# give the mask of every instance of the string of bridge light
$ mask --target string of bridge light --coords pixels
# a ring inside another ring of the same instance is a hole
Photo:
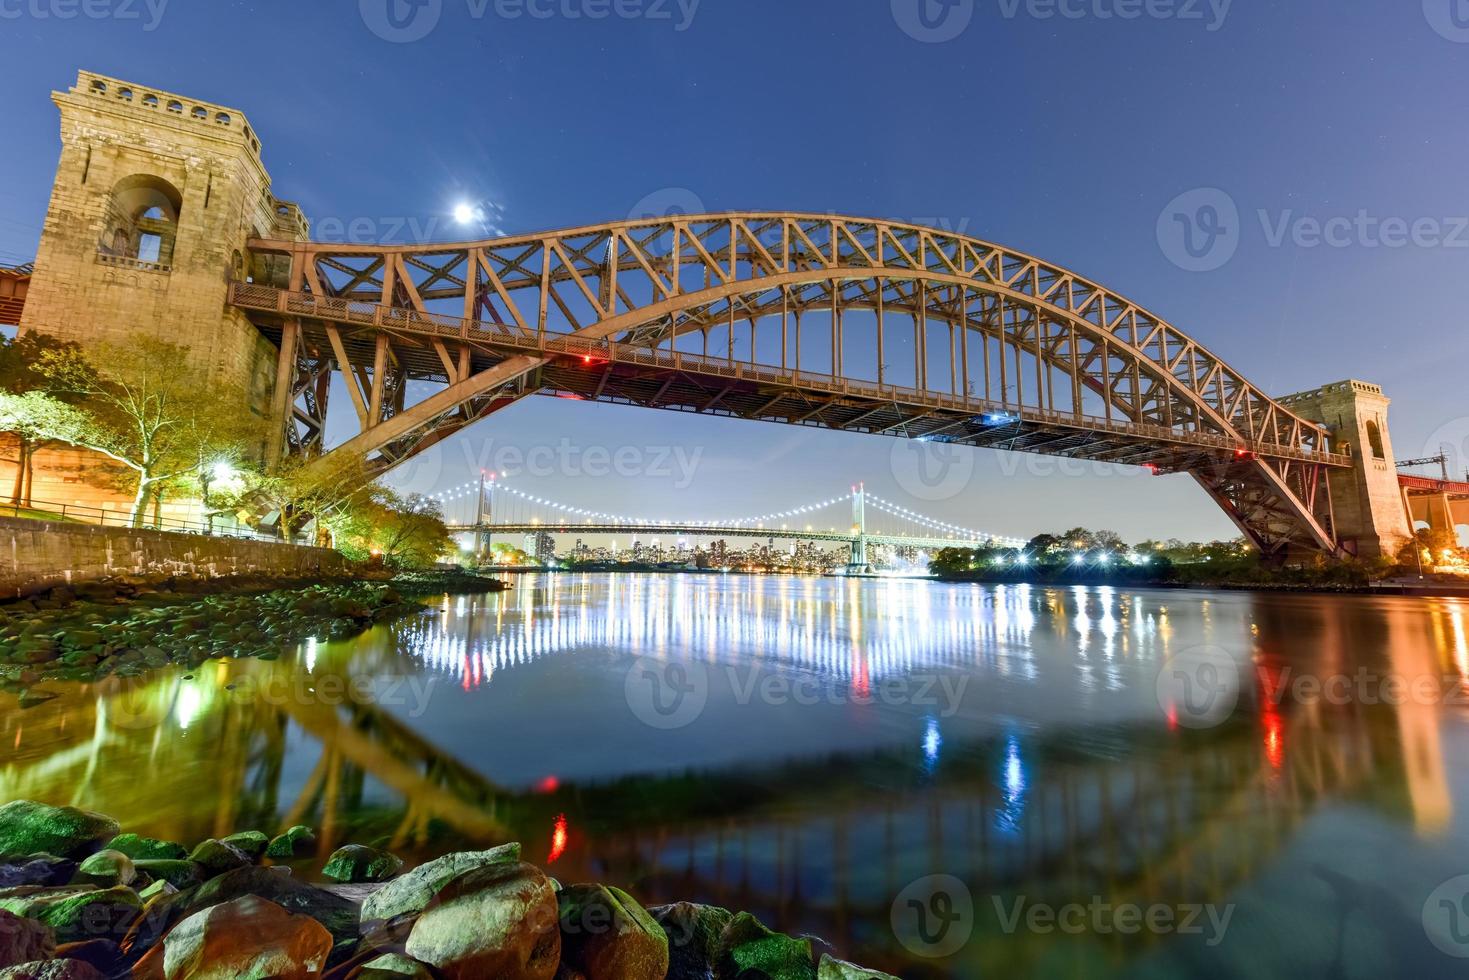
[[[493,478],[487,483],[473,480],[433,495],[429,498],[444,504],[471,497],[482,488],[494,492],[505,492],[527,503],[545,507],[568,515],[628,526],[657,527],[660,523],[719,528],[758,527],[815,513],[837,505],[851,502],[857,495],[857,491],[808,505],[757,516],[717,520],[662,522],[650,519],[609,513],[570,505],[533,495]],[[891,516],[917,523],[929,529],[973,540],[995,539],[993,534],[934,519],[869,492],[862,491],[867,502]]]
[[[494,492],[505,492],[522,501],[551,509],[569,515],[622,525],[656,527],[660,522],[646,518],[631,517],[566,504],[524,492],[502,481],[493,479],[484,483],[478,480],[473,480],[427,497],[443,505],[472,497],[482,489]],[[682,526],[731,527],[761,526],[776,521],[813,513],[851,500],[853,495],[847,494],[823,501],[787,510],[758,516],[719,520],[663,522]]]
[[[866,496],[866,501],[891,516],[917,523],[927,528],[974,540],[981,540],[993,538],[991,534],[933,519],[868,492]]]

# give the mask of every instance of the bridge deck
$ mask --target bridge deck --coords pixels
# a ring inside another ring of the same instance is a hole
[[[1446,494],[1452,497],[1460,497],[1469,498],[1469,482],[1455,481],[1448,481],[1436,478],[1399,474],[1399,485],[1411,496]]]

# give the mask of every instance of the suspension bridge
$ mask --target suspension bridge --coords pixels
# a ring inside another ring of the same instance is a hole
[[[944,548],[991,546],[1022,549],[1025,539],[1007,537],[942,521],[871,493],[860,483],[847,494],[767,513],[708,520],[656,518],[606,512],[568,504],[531,494],[485,474],[480,478],[428,497],[442,509],[452,533],[477,535],[479,551],[484,549],[494,535],[643,535],[714,539],[726,537],[849,544],[851,551],[850,567],[858,568],[870,565],[870,547],[910,548],[931,552]],[[875,512],[876,526],[868,526],[869,507]]]

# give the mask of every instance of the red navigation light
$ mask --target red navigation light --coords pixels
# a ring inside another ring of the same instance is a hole
[[[559,788],[559,779],[553,775],[549,775],[540,780],[536,785],[536,792],[543,794],[555,793]]]
[[[1251,460],[1255,458],[1255,454],[1243,448],[1238,448],[1235,453],[1236,458],[1242,460],[1251,459]]]
[[[1151,474],[1155,476],[1159,475],[1159,466],[1154,463],[1149,463],[1144,466]]]

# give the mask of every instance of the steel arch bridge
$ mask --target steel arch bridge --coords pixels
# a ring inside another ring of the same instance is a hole
[[[1097,460],[1191,474],[1267,556],[1293,549],[1339,552],[1326,473],[1352,460],[1331,450],[1327,430],[1265,394],[1204,346],[1140,306],[1074,273],[1014,250],[933,228],[878,220],[797,213],[731,213],[653,218],[476,242],[414,246],[376,246],[252,240],[250,281],[231,283],[230,297],[280,349],[274,409],[282,425],[272,452],[311,455],[325,452],[326,400],[334,373],[343,376],[358,432],[333,452],[359,453],[383,471],[531,393]]]

